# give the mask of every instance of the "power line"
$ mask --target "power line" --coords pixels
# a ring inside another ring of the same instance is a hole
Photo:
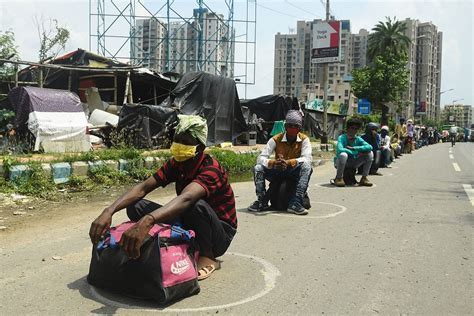
[[[267,10],[283,15],[295,18],[304,20],[304,18],[303,18],[289,14],[273,9],[262,5],[258,3],[256,3],[256,5]]]
[[[292,3],[287,0],[285,0],[285,4],[286,3],[291,6],[306,13],[311,15],[317,17],[321,18],[321,16],[317,14],[315,14],[304,9]]]

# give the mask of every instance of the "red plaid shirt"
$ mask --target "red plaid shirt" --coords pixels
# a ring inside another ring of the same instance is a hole
[[[228,181],[228,177],[223,167],[213,158],[207,154],[203,154],[200,159],[195,169],[191,172],[186,172],[178,165],[174,159],[169,160],[153,175],[160,186],[164,187],[170,183],[175,182],[177,195],[181,194],[185,187],[192,182],[194,182],[202,186],[206,192],[205,200],[213,209],[220,219],[230,224],[232,227],[237,228],[237,220],[234,195],[231,187]]]

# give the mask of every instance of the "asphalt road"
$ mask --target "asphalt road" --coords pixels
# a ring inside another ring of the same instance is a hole
[[[440,144],[421,149],[396,161],[391,169],[382,169],[384,175],[369,178],[377,185],[373,188],[355,187],[337,188],[327,184],[336,172],[331,163],[315,168],[309,190],[313,206],[308,216],[300,217],[283,213],[266,213],[255,215],[244,210],[254,200],[254,190],[252,182],[233,184],[239,210],[239,231],[228,253],[222,257],[222,268],[209,279],[201,282],[201,293],[162,309],[150,303],[117,296],[90,287],[85,280],[88,270],[91,247],[87,234],[90,223],[104,206],[112,201],[112,196],[95,203],[77,202],[51,210],[51,216],[45,219],[33,218],[20,229],[0,233],[0,315],[36,314],[61,315],[100,313],[135,314],[145,312],[231,314],[235,315],[290,314],[386,314],[473,315],[473,244],[474,202],[469,199],[474,183],[474,143],[460,143],[450,150],[450,144]],[[164,201],[171,197],[152,194],[153,199]],[[120,222],[126,218],[119,214],[113,221]]]

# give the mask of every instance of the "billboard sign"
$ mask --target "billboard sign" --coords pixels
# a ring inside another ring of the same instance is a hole
[[[343,103],[331,102],[328,101],[328,105],[327,112],[329,114],[333,114],[346,116],[348,111],[348,105]],[[309,101],[306,105],[306,109],[312,110],[320,112],[324,112],[324,104],[322,99],[316,99]]]
[[[422,115],[426,114],[426,101],[422,101],[420,102],[416,102],[415,107],[415,115]]]
[[[313,43],[311,53],[311,57],[312,63],[326,63],[339,62],[341,54],[341,21],[320,21],[320,22],[313,24]]]
[[[359,99],[358,102],[358,114],[363,115],[369,115],[371,111],[371,103],[366,99]]]

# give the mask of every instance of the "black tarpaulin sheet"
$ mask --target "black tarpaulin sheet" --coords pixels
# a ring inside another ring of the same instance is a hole
[[[243,116],[235,83],[232,79],[225,78],[202,72],[190,72],[185,74],[178,82],[175,88],[167,99],[161,103],[162,106],[174,108],[181,114],[194,115],[199,115],[207,119],[208,127],[208,137],[207,141],[208,145],[215,145],[224,142],[232,142],[242,133],[248,130],[247,125]]]
[[[242,106],[245,106],[249,108],[250,112],[255,113],[257,117],[262,119],[266,121],[275,121],[284,120],[287,112],[291,109],[299,109],[299,107],[297,99],[280,95],[267,95],[255,99],[245,100],[241,102]]]
[[[154,105],[134,104],[125,104],[120,113],[117,129],[120,135],[123,135],[129,145],[132,145],[137,148],[153,148],[163,144],[163,140],[167,138],[170,126],[177,120],[177,116],[176,111],[172,108]]]

